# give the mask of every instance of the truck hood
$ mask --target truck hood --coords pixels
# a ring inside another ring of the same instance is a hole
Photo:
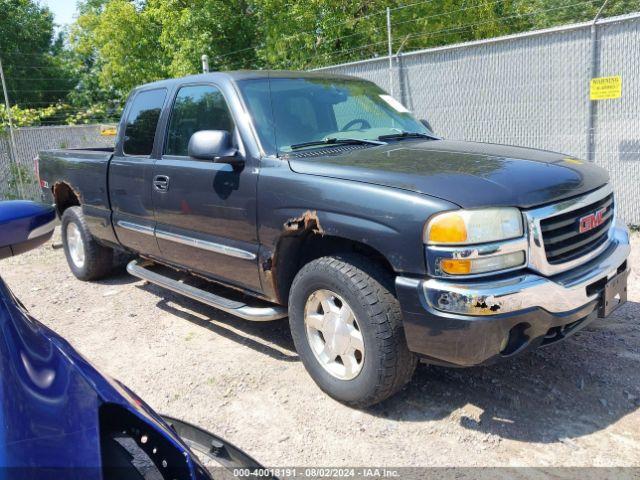
[[[357,181],[407,190],[440,198],[456,204],[464,208],[475,208],[491,206],[513,206],[528,208],[558,201],[565,198],[589,192],[607,183],[609,179],[607,172],[600,167],[559,153],[511,146],[471,142],[440,140],[407,140],[371,148],[355,149],[345,153],[308,157],[289,157],[291,170],[300,173]]]

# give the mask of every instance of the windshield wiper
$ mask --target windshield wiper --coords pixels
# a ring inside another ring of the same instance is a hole
[[[382,135],[377,138],[381,141],[388,140],[393,140],[405,138],[425,138],[435,140],[440,140],[440,138],[432,134],[417,132],[402,131],[392,134]]]
[[[354,138],[337,138],[330,137],[320,140],[301,143],[291,145],[290,148],[294,150],[307,147],[320,146],[326,145],[359,144],[382,145],[386,144],[380,137],[379,140],[358,139]]]

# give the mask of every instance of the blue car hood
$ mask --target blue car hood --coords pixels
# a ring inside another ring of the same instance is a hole
[[[188,448],[166,423],[142,401],[124,386],[99,372],[62,338],[32,317],[27,312],[0,278],[0,479],[3,471],[24,472],[31,468],[38,474],[34,478],[67,478],[102,479],[100,451],[99,406],[113,403],[132,413],[152,429],[158,432],[186,457],[193,478],[203,478],[188,452]],[[32,478],[28,476],[10,475],[11,478]],[[56,469],[65,469],[61,477]],[[52,472],[51,477],[44,475],[46,471]]]

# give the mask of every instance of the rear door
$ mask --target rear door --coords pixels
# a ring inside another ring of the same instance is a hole
[[[137,91],[127,105],[120,128],[124,130],[109,168],[109,180],[108,184],[110,196],[114,229],[120,243],[140,253],[158,256],[160,252],[154,234],[155,220],[152,196],[153,170],[155,160],[154,151],[160,115],[167,96],[167,90],[163,88]]]
[[[154,177],[164,179],[167,183],[155,187],[153,193],[157,221],[156,234],[162,257],[170,262],[241,287],[259,291],[260,285],[257,265],[256,196],[258,170],[246,154],[231,111],[222,90],[215,84],[185,84],[176,92],[167,126],[164,149],[155,166]],[[188,156],[188,144],[192,135],[199,130],[225,130],[231,133],[238,149],[247,162],[243,167],[237,168],[210,160],[198,160]]]

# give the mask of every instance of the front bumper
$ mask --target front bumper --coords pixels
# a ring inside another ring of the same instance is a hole
[[[612,240],[606,250],[592,260],[567,272],[550,277],[545,277],[529,271],[496,278],[471,281],[461,281],[396,277],[396,289],[403,312],[405,332],[410,350],[435,363],[463,366],[483,364],[496,358],[512,356],[532,348],[560,340],[582,328],[596,316],[602,290],[607,280],[628,270],[626,261],[630,251],[629,235],[625,225],[617,224],[612,230]]]

